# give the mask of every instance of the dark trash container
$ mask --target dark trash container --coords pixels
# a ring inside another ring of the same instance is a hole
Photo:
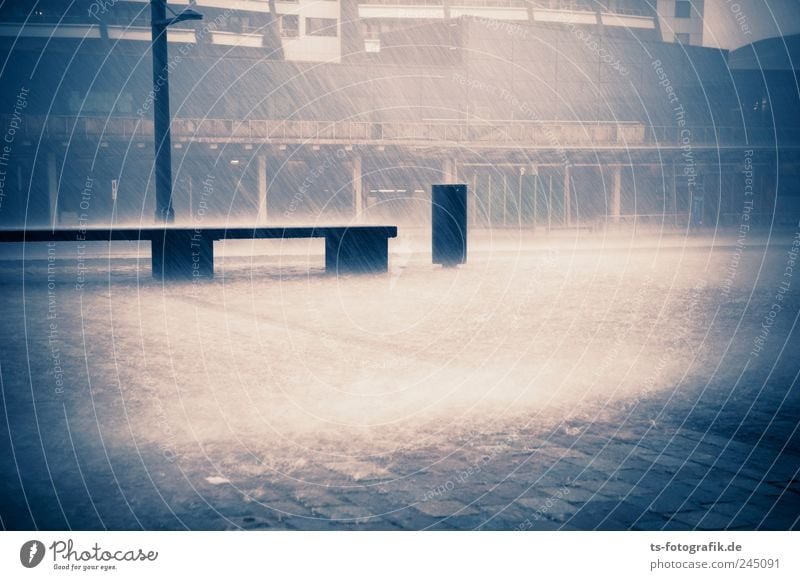
[[[463,184],[441,184],[432,186],[432,249],[433,263],[449,267],[466,262],[467,244],[467,186]]]

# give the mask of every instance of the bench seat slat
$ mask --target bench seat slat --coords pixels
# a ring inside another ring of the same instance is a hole
[[[324,238],[330,235],[340,235],[345,232],[362,232],[377,235],[384,235],[389,239],[397,236],[397,226],[345,226],[299,227],[291,227],[213,228],[197,228],[179,227],[159,228],[155,227],[135,228],[59,228],[54,230],[47,228],[0,230],[0,242],[79,241],[130,241],[143,240],[150,241],[164,238],[167,233],[182,233],[188,235],[199,235],[213,240],[238,239]]]

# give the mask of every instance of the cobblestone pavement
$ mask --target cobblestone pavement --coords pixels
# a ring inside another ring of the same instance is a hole
[[[315,274],[253,280],[233,268],[226,281],[204,286],[199,294],[165,291],[130,268],[120,281],[103,281],[102,264],[82,293],[69,290],[70,268],[63,269],[56,303],[58,340],[53,340],[45,269],[28,267],[24,293],[12,266],[4,267],[4,349],[0,358],[3,408],[0,414],[0,516],[3,529],[395,529],[579,530],[800,529],[800,356],[798,284],[782,294],[780,311],[772,314],[792,238],[781,246],[750,248],[736,259],[743,272],[727,287],[725,280],[735,249],[662,252],[654,268],[646,251],[617,253],[598,267],[596,251],[569,253],[572,270],[561,274],[566,249],[551,249],[531,257],[475,258],[467,270],[433,281],[429,296],[414,273],[427,280],[432,273],[411,261],[410,271],[387,286],[352,285]],[[400,308],[399,315],[380,314],[389,332],[354,333],[376,315],[368,301],[378,292],[383,308]],[[404,283],[420,308],[445,289],[451,298],[421,318],[403,307]],[[352,294],[365,310],[345,308],[351,327],[337,318],[327,293],[335,285],[340,302]],[[477,306],[452,296],[489,278],[494,281]],[[496,384],[491,396],[459,381],[463,374]],[[420,348],[399,350],[396,332],[408,332]],[[388,375],[421,387],[418,392],[383,383]],[[342,389],[333,395],[315,386],[314,378]],[[530,281],[545,275],[552,280],[535,288]],[[505,270],[514,270],[518,278],[502,279]],[[523,348],[519,337],[537,337]],[[446,319],[458,320],[439,334]]]

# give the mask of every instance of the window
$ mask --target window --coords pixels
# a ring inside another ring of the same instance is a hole
[[[310,17],[306,19],[306,35],[315,36],[337,36],[337,26],[338,22],[336,19],[322,18],[314,18]]]
[[[675,6],[675,18],[691,18],[691,2],[688,0],[677,0]]]
[[[280,15],[280,34],[284,37],[295,37],[299,36],[299,17],[296,15]]]

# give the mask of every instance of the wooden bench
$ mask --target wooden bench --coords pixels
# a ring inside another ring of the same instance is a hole
[[[326,271],[336,273],[377,273],[386,272],[388,268],[388,239],[396,237],[398,229],[394,226],[289,227],[265,227],[235,228],[201,227],[170,227],[118,228],[89,228],[27,229],[0,230],[0,242],[59,242],[110,241],[151,241],[152,276],[160,279],[187,280],[197,278],[214,278],[214,259],[213,242],[218,240],[247,239],[325,238],[325,259]]]

